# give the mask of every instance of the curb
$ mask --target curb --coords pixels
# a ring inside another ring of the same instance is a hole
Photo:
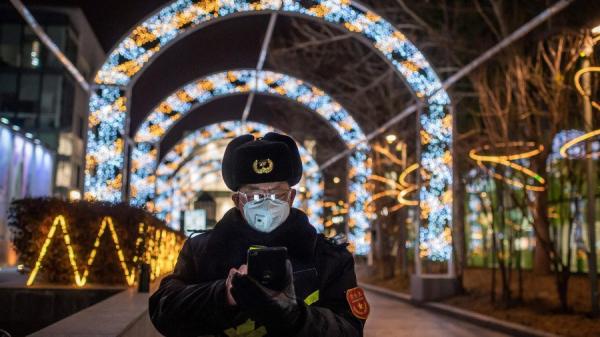
[[[394,291],[384,288],[359,282],[359,286],[369,291],[405,302],[415,306],[420,307],[474,324],[482,327],[491,329],[500,332],[506,333],[513,336],[528,337],[558,337],[559,335],[554,334],[531,328],[523,325],[502,320],[474,312],[462,309],[446,304],[434,302],[419,302],[413,301],[410,295]]]

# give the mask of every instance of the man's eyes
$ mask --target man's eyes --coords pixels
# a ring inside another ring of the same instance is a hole
[[[281,192],[261,193],[257,192],[255,193],[246,193],[247,196],[252,199],[269,198],[271,199],[276,198],[281,199],[286,198],[287,194],[287,192]]]

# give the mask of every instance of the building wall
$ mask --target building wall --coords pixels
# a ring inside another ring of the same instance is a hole
[[[64,67],[41,43],[11,5],[0,6],[0,116],[21,127],[24,131],[32,133],[57,153],[55,157],[56,176],[54,178],[53,194],[67,198],[69,190],[81,190],[83,186],[85,135],[87,131],[88,95],[67,72]],[[31,7],[30,10],[45,31],[59,48],[76,66],[88,82],[92,82],[93,75],[104,59],[105,54],[81,10],[76,8],[48,7]]]
[[[10,3],[6,2],[0,4],[0,117],[5,126],[1,129],[0,154],[0,266],[16,264],[16,257],[10,249],[10,234],[6,225],[6,211],[11,200],[31,196],[46,196],[53,195],[66,198],[71,190],[83,190],[85,136],[87,131],[88,95],[71,76],[53,54],[44,46]],[[80,9],[63,7],[29,7],[30,11],[50,38],[91,84],[96,71],[102,64],[105,54],[85,17]],[[39,162],[40,154],[44,159]]]
[[[27,197],[47,196],[51,194],[53,173],[54,157],[51,151],[41,144],[37,144],[34,140],[27,137],[4,124],[0,124],[0,266],[7,265],[15,265],[17,261],[15,253],[11,249],[11,234],[7,226],[7,211],[12,200]]]

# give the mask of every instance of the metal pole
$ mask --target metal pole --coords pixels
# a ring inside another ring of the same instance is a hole
[[[553,5],[542,12],[532,19],[494,46],[466,65],[444,82],[441,87],[433,92],[430,96],[433,96],[442,90],[447,90],[479,66],[487,61],[505,48],[524,36],[532,30],[571,4],[574,0],[560,0]],[[392,126],[418,110],[420,107],[425,105],[422,100],[417,102],[406,108],[397,115],[371,133],[363,140],[359,143],[367,143],[372,139],[386,131]],[[320,166],[321,170],[325,169],[337,161],[355,151],[356,146],[346,150],[331,158]]]
[[[247,120],[250,113],[252,104],[254,99],[258,84],[258,73],[262,71],[267,54],[270,43],[275,26],[277,18],[277,13],[275,12],[271,14],[268,25],[262,45],[257,64],[256,68],[255,79],[255,86],[253,91],[249,95],[245,106],[243,111],[242,118],[242,124],[245,124]]]
[[[599,311],[599,295],[598,293],[596,235],[595,224],[596,220],[595,199],[595,195],[597,188],[597,180],[595,164],[593,156],[589,156],[586,160],[587,186],[587,200],[586,215],[589,246],[588,259],[588,263],[591,297],[591,315],[597,318]],[[584,112],[585,130],[588,132],[593,131],[592,107],[590,99],[591,93],[591,73],[588,72],[582,75],[582,87],[584,91]],[[585,56],[581,67],[586,68],[590,66],[590,56],[593,51],[593,46],[591,36],[589,42],[585,49]],[[591,154],[593,150],[592,147],[592,142],[587,142],[586,147],[586,153]]]

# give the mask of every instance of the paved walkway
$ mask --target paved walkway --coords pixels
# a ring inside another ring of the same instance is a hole
[[[366,291],[366,295],[371,307],[371,311],[365,327],[365,337],[436,337],[440,336],[447,337],[455,336],[466,337],[492,337],[509,336],[504,334],[490,330],[423,309],[419,308],[403,302],[371,292]]]

